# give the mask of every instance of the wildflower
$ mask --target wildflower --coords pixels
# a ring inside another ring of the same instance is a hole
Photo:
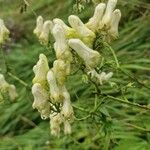
[[[57,80],[57,81],[59,85],[63,85],[65,81],[67,73],[67,69],[66,71],[67,67],[67,63],[66,65],[64,61],[59,59],[60,60],[55,60],[53,64],[53,71]]]
[[[53,29],[52,32],[52,33],[54,37],[56,42],[54,43],[54,47],[56,54],[57,59],[61,59],[65,61],[72,61],[72,55],[69,49],[69,45],[68,47],[67,42],[66,40],[64,31],[62,27],[63,26],[61,26],[57,24],[56,24]]]
[[[9,37],[10,32],[9,31],[6,27],[3,20],[1,18],[0,21],[0,44],[3,44]]]
[[[43,27],[43,17],[42,16],[38,16],[37,20],[36,21],[36,27],[33,32],[37,37],[39,37],[42,31]]]
[[[43,86],[46,87],[46,83],[47,83],[46,79],[47,73],[49,69],[48,62],[46,56],[44,54],[40,54],[39,57],[39,59],[37,63],[33,68],[33,70],[35,74],[35,76],[33,80],[33,84],[38,83],[40,83],[42,87]]]
[[[99,62],[101,57],[99,53],[98,52],[91,49],[84,44],[81,40],[77,39],[70,39],[68,43],[71,48],[76,51],[79,56],[84,60],[86,66],[89,67],[93,68],[97,67],[97,66]]]
[[[50,115],[50,122],[51,134],[55,136],[59,136],[60,132],[60,125],[61,125],[63,121],[62,116],[60,113],[54,113]]]
[[[106,7],[106,4],[105,3],[101,3],[97,5],[95,9],[95,11],[93,17],[89,19],[88,23],[86,25],[88,28],[94,32],[97,30],[99,23],[101,20],[103,16],[104,11]]]
[[[106,29],[110,28],[111,18],[112,18],[112,14],[117,3],[117,0],[108,0],[108,1],[107,5],[106,10],[103,17],[101,22],[100,22],[99,27],[101,30],[104,26]]]
[[[64,133],[67,134],[71,134],[71,126],[68,120],[65,120],[64,123]]]
[[[1,100],[3,96],[1,95],[6,94],[9,96],[9,97],[11,101],[14,101],[18,96],[17,91],[16,93],[16,89],[14,85],[10,84],[7,82],[2,74],[0,74],[0,89],[1,97],[0,95],[1,99],[0,97]]]
[[[90,47],[94,46],[93,45],[93,42],[96,36],[94,32],[93,32],[89,29],[84,24],[80,19],[79,17],[74,15],[70,15],[68,18],[69,24],[70,24],[72,28],[74,28],[79,35],[81,40],[87,45]]]
[[[39,37],[39,42],[40,40],[41,44],[47,45],[49,40],[49,36],[51,31],[53,27],[53,25],[52,21],[48,20],[49,21],[45,21],[43,25],[43,27],[41,33]]]
[[[60,102],[62,101],[60,93],[60,90],[57,83],[56,78],[53,71],[51,70],[49,70],[47,74],[47,79],[50,89],[50,96],[53,103]]]
[[[99,85],[103,85],[103,83],[108,81],[113,75],[113,72],[109,72],[107,75],[105,72],[101,72],[100,74],[95,71],[97,70],[93,69],[92,70],[88,72],[88,76],[89,74],[93,80],[94,78],[101,84]]]
[[[8,91],[9,87],[9,85],[6,81],[4,76],[1,74],[0,75],[0,89],[3,93],[4,92]]]
[[[66,39],[73,38],[77,38],[79,36],[76,32],[76,30],[66,25],[61,19],[57,18],[53,19],[54,26],[55,25],[60,25],[64,31]]]
[[[112,16],[111,25],[109,26],[111,26],[108,32],[112,37],[117,38],[118,36],[118,28],[119,22],[121,18],[121,11],[118,9],[117,9],[113,12]]]
[[[38,109],[38,110],[41,114],[41,118],[44,119],[49,118],[50,112],[49,96],[48,91],[45,90],[39,83],[35,83],[32,87],[32,93],[34,97],[34,101],[32,106],[35,110],[35,108]]]
[[[70,120],[71,122],[74,118],[74,115],[73,108],[71,104],[70,98],[70,94],[69,93],[65,87],[65,85],[62,89],[62,93],[64,98],[62,107],[61,112],[61,114],[65,117],[63,118]]]

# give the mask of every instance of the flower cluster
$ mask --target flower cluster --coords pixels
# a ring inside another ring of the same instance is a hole
[[[70,99],[70,95],[65,86],[65,81],[66,77],[69,72],[67,63],[61,59],[56,60],[53,65],[53,68],[49,68],[47,59],[45,55],[40,53],[39,60],[37,63],[33,68],[33,70],[35,74],[33,81],[32,93],[34,97],[33,108],[37,108],[41,115],[41,119],[45,119],[50,118],[51,134],[56,135],[54,136],[59,136],[60,131],[60,127],[63,123],[64,125],[64,133],[66,134],[70,134],[71,132],[71,128],[70,123],[73,121],[74,117],[73,113],[74,114]]]
[[[10,33],[8,29],[6,28],[3,20],[1,18],[0,21],[0,45],[4,43],[8,38]]]
[[[59,135],[60,131],[60,127],[63,122],[64,126],[64,134],[71,134],[71,128],[70,124],[73,120],[74,116],[73,110],[70,99],[70,95],[65,85],[66,78],[71,72],[71,65],[74,60],[74,54],[81,59],[86,69],[87,74],[94,78],[98,80],[101,85],[112,77],[113,73],[111,72],[107,74],[104,72],[98,73],[95,68],[97,68],[100,62],[102,57],[99,52],[93,49],[93,44],[96,38],[96,33],[105,33],[107,36],[107,38],[116,38],[118,35],[118,26],[121,15],[120,10],[114,9],[118,0],[109,0],[107,5],[107,7],[105,3],[101,3],[96,6],[94,14],[85,25],[78,16],[72,15],[68,16],[68,21],[71,27],[67,26],[61,19],[57,18],[53,19],[53,21],[48,20],[44,22],[42,16],[38,16],[36,27],[34,30],[34,34],[36,35],[39,40],[41,44],[47,45],[49,41],[49,36],[53,35],[55,41],[54,48],[56,55],[57,60],[55,60],[51,69],[49,68],[47,59],[44,54],[40,54],[39,59],[37,63],[33,68],[35,75],[33,82],[32,92],[34,97],[33,108],[36,108],[40,112],[43,119],[50,118],[50,122],[51,132],[54,135]]]
[[[2,74],[0,74],[0,101],[3,101],[5,96],[8,95],[10,100],[13,101],[18,97],[18,94],[17,94],[15,86],[12,84],[10,84],[7,82]]]

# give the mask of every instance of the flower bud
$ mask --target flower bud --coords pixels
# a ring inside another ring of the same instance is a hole
[[[34,97],[34,101],[32,105],[33,109],[36,109],[34,108],[38,109],[38,110],[41,114],[41,118],[44,119],[48,118],[50,114],[50,105],[48,101],[49,100],[49,96],[48,91],[45,90],[39,83],[35,83],[32,87],[32,93]]]
[[[65,120],[64,123],[64,133],[67,134],[71,134],[71,126],[68,120]]]
[[[60,90],[57,83],[56,78],[53,71],[51,70],[49,70],[47,74],[47,79],[50,89],[50,96],[52,100],[53,103],[60,102],[62,101],[60,93]]]
[[[100,21],[99,28],[102,29],[104,27],[106,27],[106,29],[110,28],[110,24],[112,16],[112,14],[114,10],[117,3],[117,0],[108,0],[108,1],[105,13],[103,17],[101,23]]]
[[[81,40],[77,39],[70,39],[68,43],[71,48],[76,51],[79,56],[84,60],[86,66],[89,67],[93,68],[97,67],[98,63],[99,63],[101,55],[100,57],[100,54],[96,51],[95,51],[86,46]]]
[[[41,44],[47,45],[49,40],[49,36],[51,31],[53,27],[53,25],[52,21],[48,20],[49,21],[45,21],[43,26],[42,31],[39,37],[39,42],[40,40]]]
[[[37,37],[39,37],[42,31],[43,27],[43,17],[42,16],[38,16],[37,20],[36,21],[36,27],[33,32]]]
[[[108,32],[113,38],[117,38],[118,36],[118,28],[119,22],[121,18],[121,11],[118,9],[116,9],[113,13],[112,17],[110,30]]]
[[[40,54],[39,56],[39,60],[35,66],[34,65],[33,70],[35,74],[35,76],[33,80],[33,84],[36,83],[40,83],[42,87],[43,85],[45,87],[47,82],[46,79],[47,73],[49,69],[48,62],[46,56],[44,54]]]
[[[94,32],[98,29],[99,22],[101,21],[104,11],[106,7],[106,4],[105,3],[101,3],[97,5],[95,9],[95,11],[93,17],[89,19],[88,23],[86,25],[88,28]]]
[[[79,35],[82,41],[87,45],[91,47],[93,46],[93,43],[96,36],[94,32],[93,32],[85,26],[78,16],[72,15],[71,14],[68,18],[68,20],[72,28],[74,28]]]
[[[9,37],[10,32],[9,31],[5,26],[4,22],[1,18],[0,21],[0,44],[3,44],[5,40],[7,40]]]

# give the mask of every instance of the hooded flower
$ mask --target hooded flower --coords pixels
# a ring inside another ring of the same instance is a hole
[[[18,96],[17,91],[16,93],[16,89],[14,85],[10,84],[7,82],[2,74],[0,74],[0,89],[1,97],[0,95],[1,99],[0,97],[1,100],[3,96],[1,95],[5,94],[9,94],[8,95],[11,101],[14,101]]]
[[[33,80],[33,84],[38,83],[40,83],[42,87],[43,85],[45,88],[47,83],[46,79],[47,73],[49,69],[48,62],[46,56],[44,54],[40,54],[39,57],[39,59],[37,63],[33,68],[33,70],[35,74],[35,76]]]
[[[88,28],[84,24],[80,19],[79,17],[74,15],[70,15],[68,18],[68,21],[72,28],[75,29],[78,34],[79,34],[80,38],[87,46],[92,47],[93,45],[94,40],[96,36],[94,32],[93,32]]]
[[[103,16],[104,11],[106,7],[106,4],[105,3],[101,3],[97,5],[95,9],[95,11],[93,17],[89,19],[88,23],[86,25],[88,28],[94,32],[98,29],[99,23],[101,20]]]
[[[49,38],[50,33],[53,27],[53,25],[52,21],[48,20],[49,21],[45,21],[43,25],[43,27],[41,33],[39,37],[39,42],[40,40],[41,44],[46,45],[48,44]]]
[[[47,78],[48,83],[50,90],[50,96],[53,103],[60,102],[62,101],[62,98],[60,94],[60,90],[58,85],[56,79],[54,72],[53,73],[52,69],[48,71]]]
[[[84,44],[81,40],[77,39],[70,39],[68,43],[71,48],[76,51],[78,55],[82,58],[85,63],[86,66],[92,68],[98,67],[97,66],[100,61],[101,56],[100,55],[98,52],[91,49]]]
[[[72,122],[74,119],[74,115],[73,108],[71,104],[70,97],[70,95],[65,86],[62,88],[62,93],[64,98],[62,107],[61,112],[61,114],[65,117],[63,118],[67,119]]]
[[[65,34],[65,38],[67,39],[72,38],[76,38],[80,36],[76,33],[76,30],[66,25],[61,19],[57,18],[56,18],[53,20],[55,26],[56,25],[60,25],[63,29]]]
[[[101,30],[104,26],[106,29],[110,28],[110,25],[113,12],[117,3],[117,0],[108,0],[107,6],[103,17],[101,22],[100,22],[99,27]]]
[[[70,51],[69,50],[69,46],[68,48],[67,42],[65,37],[65,33],[62,26],[61,26],[57,24],[56,24],[53,29],[52,32],[52,33],[54,37],[56,42],[54,43],[54,47],[56,54],[57,59],[62,59],[66,61],[66,60],[71,61],[72,59],[72,55]]]
[[[113,38],[117,38],[118,36],[118,28],[119,22],[121,18],[121,11],[118,9],[117,9],[113,12],[112,16],[111,25],[109,26],[111,26],[108,32],[110,36],[111,35]]]
[[[36,22],[36,27],[33,32],[39,39],[39,37],[42,31],[43,27],[43,17],[42,16],[38,16]]]
[[[50,124],[51,134],[55,136],[59,136],[60,134],[60,125],[62,124],[63,120],[62,115],[59,113],[54,113],[50,115]]]
[[[39,83],[35,83],[32,87],[32,93],[34,97],[34,101],[32,105],[33,108],[36,109],[34,108],[38,109],[38,110],[41,114],[41,118],[44,119],[49,118],[50,112],[50,106],[49,99],[49,95],[48,91],[45,90]]]
[[[64,85],[65,79],[66,79],[67,71],[67,64],[62,60],[55,60],[53,64],[53,71],[59,85]]]
[[[0,45],[4,43],[9,37],[10,32],[9,31],[5,26],[4,22],[1,18],[0,21]]]

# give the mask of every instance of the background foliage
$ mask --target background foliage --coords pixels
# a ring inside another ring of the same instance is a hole
[[[67,84],[74,107],[76,118],[83,118],[82,119],[76,119],[73,125],[73,133],[69,136],[60,135],[60,138],[52,137],[49,130],[49,121],[45,121],[41,120],[39,113],[33,110],[32,107],[33,98],[29,88],[24,86],[14,79],[6,72],[5,75],[7,80],[16,85],[19,97],[15,103],[6,102],[0,105],[0,150],[74,150],[79,149],[84,150],[127,150],[150,150],[150,111],[129,105],[123,104],[109,98],[95,100],[95,96],[93,92],[94,88],[91,84],[83,82],[81,72],[69,77]],[[117,7],[122,11],[122,19],[120,25],[120,38],[113,43],[112,44],[118,58],[122,70],[115,70],[114,75],[111,81],[112,85],[106,84],[101,90],[105,93],[110,94],[117,98],[120,98],[133,103],[135,102],[144,105],[148,105],[150,101],[150,27],[149,17],[150,5],[147,0],[132,0],[128,1],[120,0]],[[46,19],[52,19],[56,17],[63,19],[67,22],[67,17],[71,14],[76,14],[73,10],[73,5],[75,4],[75,0],[38,0],[30,0],[28,1],[30,5],[26,8],[23,0],[0,0],[0,18],[4,19],[8,27],[11,31],[11,40],[3,46],[6,62],[6,67],[3,61],[3,57],[1,57],[0,62],[1,71],[7,69],[7,71],[12,73],[30,86],[33,76],[32,68],[38,59],[38,55],[42,52],[48,56],[50,67],[55,57],[52,51],[53,50],[42,47],[34,36],[32,32],[35,25],[35,21],[36,17],[33,11],[38,15],[42,15]],[[90,3],[85,5],[85,9],[78,15],[86,22],[92,14],[94,10],[94,5]],[[106,49],[101,51],[108,59],[110,63],[113,59],[109,51]],[[102,102],[94,114],[91,112],[95,103]]]

